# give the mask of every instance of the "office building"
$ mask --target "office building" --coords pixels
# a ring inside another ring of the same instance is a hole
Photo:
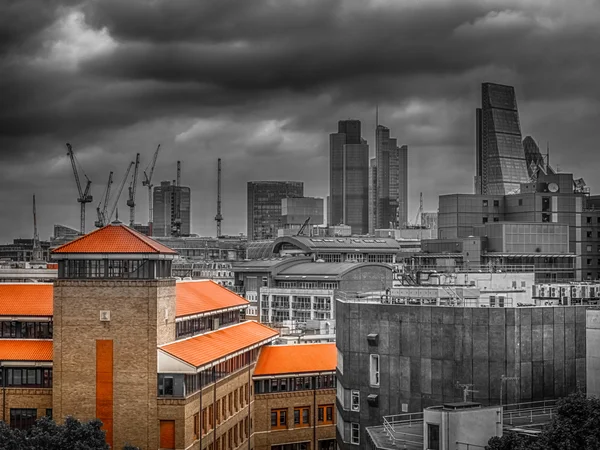
[[[0,374],[3,396],[0,418],[15,428],[29,428],[40,416],[51,416],[60,424],[68,414],[82,420],[101,419],[109,446],[120,449],[127,443],[145,450],[161,448],[198,450],[254,447],[253,422],[255,394],[251,377],[262,347],[278,338],[277,331],[255,322],[241,320],[248,301],[211,281],[175,281],[169,270],[176,252],[121,224],[113,223],[54,250],[52,257],[58,261],[58,279],[53,285],[40,283],[0,284]]]
[[[35,258],[34,239],[30,238],[18,238],[13,240],[13,242],[9,244],[4,244],[0,245],[0,260],[18,262],[30,262],[39,261],[39,258]],[[49,250],[51,246],[51,242],[45,241],[40,241],[41,253],[41,261],[47,261],[49,256]]]
[[[281,200],[281,227],[278,232],[278,235],[293,235],[298,233],[306,223],[302,234],[309,235],[313,225],[323,225],[324,221],[324,201],[322,198],[308,197],[300,197],[298,198],[285,198]]]
[[[304,196],[304,186],[303,182],[290,181],[258,181],[247,183],[247,237],[248,241],[271,239],[277,238],[278,229],[282,227],[282,200],[288,198],[296,198]]]
[[[390,129],[382,125],[377,125],[376,132],[376,176],[374,180],[374,187],[376,200],[375,229],[392,228],[398,228],[406,226],[408,219],[408,147],[405,145],[398,147],[396,138],[390,138]]]
[[[358,235],[368,233],[369,217],[369,148],[365,140],[361,136],[361,124],[359,120],[347,120],[338,122],[338,132],[330,135],[330,197],[331,209],[329,225],[345,224],[350,226],[353,234]]]
[[[523,145],[515,92],[513,87],[492,83],[482,83],[482,101],[481,108],[476,109],[476,162],[475,193],[486,195],[504,195],[517,191],[520,187],[520,183],[527,183],[529,178]]]
[[[465,400],[461,384],[471,384],[466,400],[485,406],[540,401],[565,396],[586,385],[586,306],[516,307],[461,307],[395,304],[358,298],[338,297],[336,301],[337,384],[337,443],[341,450],[363,448],[367,440],[366,427],[381,425],[383,417],[406,413],[420,413],[426,408]],[[519,379],[504,380],[502,376]]]
[[[499,247],[483,248],[487,261],[493,256],[499,257],[492,263],[505,264],[533,264],[539,267],[556,268],[556,274],[547,279],[554,281],[576,281],[600,279],[600,213],[594,196],[589,196],[589,191],[582,180],[574,180],[572,174],[566,173],[548,173],[538,172],[535,181],[521,184],[519,193],[508,195],[491,195],[461,194],[443,195],[439,197],[438,237],[443,240],[464,239],[471,237],[484,237],[493,230],[485,225],[496,222],[506,222],[508,234],[503,237],[508,240],[514,234],[517,246],[505,252]],[[563,237],[567,226],[568,251],[555,252],[550,244],[558,242],[550,230],[560,231]],[[471,262],[474,255],[470,253]]]
[[[259,450],[286,449],[303,450],[335,450],[335,389],[336,351],[335,344],[307,344],[264,347],[261,352],[253,376],[255,397],[254,404],[254,449]]]
[[[157,237],[180,236],[189,236],[191,233],[191,191],[189,187],[178,186],[174,183],[167,181],[162,181],[160,186],[154,186],[153,197],[153,214],[152,235]]]

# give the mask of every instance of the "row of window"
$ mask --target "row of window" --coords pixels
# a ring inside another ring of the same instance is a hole
[[[285,392],[302,391],[316,389],[334,389],[336,386],[336,379],[335,375],[320,375],[322,376],[308,377],[276,378],[265,380],[258,380],[254,382],[254,389],[257,394],[261,394],[279,392]]]
[[[13,428],[24,430],[31,428],[35,423],[37,419],[37,409],[29,408],[10,408],[10,427]],[[46,416],[52,419],[52,409],[48,408],[46,411]]]
[[[240,310],[235,310],[200,318],[186,319],[176,323],[176,339],[192,336],[216,329],[221,326],[233,323],[238,323],[240,320]]]
[[[309,406],[293,407],[293,428],[309,427],[314,419],[311,414],[311,407]],[[289,428],[288,413],[288,409],[286,408],[271,409],[271,429],[285,429]],[[318,405],[317,412],[317,421],[318,425],[326,425],[334,423],[334,404],[327,404],[325,405]]]
[[[249,396],[248,385],[244,385],[217,400],[217,402],[202,409],[201,426],[202,435],[204,436],[218,425],[227,420],[249,403]],[[197,431],[199,426],[197,422],[199,418],[197,413],[195,416],[194,434],[197,439]],[[244,430],[248,429],[247,422]],[[246,417],[246,421],[249,419]]]
[[[313,310],[327,311],[331,310],[331,305],[332,301],[331,297],[315,296],[313,301],[310,296],[291,296],[285,295],[273,295],[273,296],[270,302],[272,308],[290,309],[290,303],[293,309],[311,310],[311,306]],[[261,303],[261,307],[265,308],[269,307],[269,295],[262,295]]]
[[[11,368],[0,368],[0,386],[5,387],[20,387],[43,388],[52,388],[52,368]]]
[[[62,279],[69,278],[120,278],[143,279],[168,278],[171,277],[171,260],[105,260],[65,260],[59,261],[58,277]]]
[[[211,368],[202,371],[196,374],[158,374],[157,380],[158,390],[158,395],[162,397],[186,397],[198,391],[201,387],[203,388],[231,374],[256,362],[258,355],[259,349],[253,349],[247,351],[242,354],[229,359]]]
[[[11,321],[0,321],[0,338],[12,338],[35,339],[52,339],[53,331],[53,326],[52,322],[33,322]]]

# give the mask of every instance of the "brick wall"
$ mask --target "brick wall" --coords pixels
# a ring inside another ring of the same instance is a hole
[[[17,408],[37,409],[37,417],[40,418],[46,415],[46,410],[52,408],[52,389],[48,388],[5,388],[0,390],[0,420],[10,424],[10,409]],[[1,405],[5,405],[3,411]]]

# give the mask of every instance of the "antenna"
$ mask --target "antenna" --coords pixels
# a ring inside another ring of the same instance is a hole
[[[177,161],[177,173],[176,186],[180,186],[181,182],[181,161]]]
[[[217,182],[218,180],[217,201],[217,213],[215,217],[215,221],[217,222],[217,238],[222,235],[221,227],[223,219],[221,212],[221,158],[218,158],[218,177]]]
[[[462,389],[463,391],[463,402],[467,403],[467,398],[469,393],[478,392],[480,391],[471,389],[474,385],[475,384],[461,384],[457,382],[455,387],[458,389]]]

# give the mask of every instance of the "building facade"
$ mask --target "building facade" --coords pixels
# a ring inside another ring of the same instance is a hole
[[[398,147],[396,138],[391,138],[389,128],[379,124],[376,129],[376,177],[374,177],[374,188],[376,200],[375,221],[375,228],[399,228],[407,225],[408,219],[408,147],[405,145]]]
[[[586,306],[486,308],[396,305],[361,299],[338,299],[336,303],[336,344],[338,352],[337,376],[338,444],[341,449],[358,449],[366,440],[365,427],[380,425],[384,416],[421,411],[425,408],[463,400],[463,391],[458,384],[472,384],[467,400],[486,406],[543,400],[565,396],[586,385]],[[502,376],[519,377],[517,381],[503,381]]]
[[[322,198],[308,197],[301,197],[299,198],[285,198],[281,200],[281,227],[278,234],[297,234],[306,222],[307,226],[303,234],[309,235],[313,225],[322,225],[324,222],[324,201]]]
[[[513,87],[492,83],[482,83],[481,108],[476,109],[476,162],[475,193],[486,195],[504,195],[516,191],[520,188],[520,183],[527,183],[529,179],[523,146],[515,92]]]
[[[191,233],[191,192],[190,187],[178,186],[168,181],[162,181],[160,186],[154,186],[153,197],[153,213],[152,236],[162,237],[173,236],[189,236]]]
[[[343,224],[351,226],[353,234],[368,234],[369,216],[369,146],[361,136],[361,124],[359,120],[338,121],[338,132],[330,135],[330,201],[331,209],[329,225],[336,225]]]
[[[277,230],[282,227],[282,200],[288,198],[298,198],[304,196],[304,186],[303,182],[288,181],[259,181],[255,182],[248,182],[247,187],[247,237],[248,241],[272,239],[277,237]]]

